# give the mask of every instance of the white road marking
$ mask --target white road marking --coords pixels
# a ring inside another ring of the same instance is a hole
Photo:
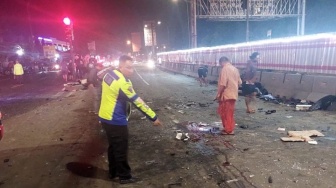
[[[134,69],[137,74],[142,80],[145,84],[150,85],[149,83],[145,81],[135,68]]]
[[[52,96],[52,98],[57,98],[61,96],[64,92],[58,92],[58,93]]]
[[[14,88],[23,86],[23,84],[17,84],[11,87],[13,89]]]

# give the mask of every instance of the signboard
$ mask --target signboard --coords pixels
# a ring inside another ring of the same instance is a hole
[[[96,50],[95,45],[95,41],[91,41],[93,42],[88,43],[88,50],[91,51],[95,51]]]
[[[156,43],[156,37],[155,24],[152,22],[145,22],[144,33],[144,38],[145,46],[153,46],[153,43],[155,47]]]
[[[56,50],[54,45],[49,45],[51,46],[43,46],[44,57],[50,59],[55,58]]]

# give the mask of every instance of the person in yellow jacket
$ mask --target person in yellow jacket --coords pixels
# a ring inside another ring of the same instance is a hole
[[[16,62],[13,69],[14,79],[16,79],[16,80],[18,84],[22,84],[22,79],[24,72],[22,65],[18,62],[20,61],[16,61]]]
[[[102,91],[101,102],[99,112],[99,119],[107,136],[109,145],[108,149],[109,175],[110,179],[117,177],[119,177],[119,183],[122,184],[133,183],[139,181],[139,179],[132,176],[131,173],[131,169],[128,163],[128,135],[127,105],[128,102],[133,103],[147,118],[153,122],[154,126],[162,125],[155,112],[147,106],[147,105],[137,94],[133,89],[132,82],[128,79],[133,73],[133,61],[131,57],[125,55],[120,57],[119,62],[119,69],[108,69],[102,80]]]

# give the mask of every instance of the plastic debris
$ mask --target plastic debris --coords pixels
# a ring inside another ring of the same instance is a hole
[[[299,111],[308,111],[312,105],[296,105],[296,110]]]
[[[313,140],[308,141],[308,143],[312,145],[317,145],[317,141]]]
[[[185,134],[186,138],[183,140],[186,141],[190,139],[190,137],[188,133],[187,133]]]
[[[176,138],[176,139],[181,140],[183,135],[183,133],[177,133]]]
[[[180,110],[176,111],[179,112],[179,113],[184,114],[184,111]]]
[[[190,139],[190,137],[188,133],[177,132],[176,139],[186,141]]]
[[[188,130],[192,131],[193,132],[198,132],[211,133],[218,134],[222,131],[220,130],[223,129],[221,123],[216,122],[210,125],[211,124],[205,123],[201,123],[203,122],[198,123],[194,122],[189,122],[187,125]]]
[[[145,163],[146,165],[150,165],[156,163],[156,161],[154,160],[150,160],[152,161],[146,161]]]
[[[179,121],[178,120],[174,120],[172,121],[176,124],[179,124]]]
[[[233,180],[228,180],[225,182],[230,183],[240,181],[237,179],[231,179]]]
[[[287,129],[279,127],[277,130],[280,131],[285,131]]]

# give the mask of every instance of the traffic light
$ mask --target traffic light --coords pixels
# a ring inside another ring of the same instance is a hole
[[[67,41],[68,40],[72,39],[72,30],[70,26],[66,26],[65,29],[65,33]]]
[[[71,20],[67,17],[66,16],[63,20],[64,24],[68,26],[71,25]]]

